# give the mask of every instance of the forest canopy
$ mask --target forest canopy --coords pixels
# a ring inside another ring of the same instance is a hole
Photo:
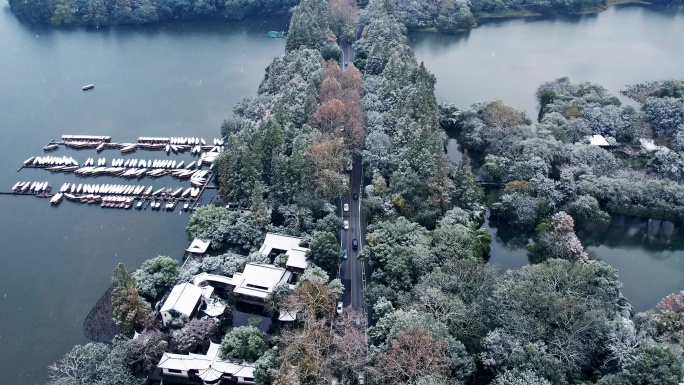
[[[151,23],[170,20],[178,20],[212,18],[239,20],[251,16],[285,15],[291,7],[301,3],[297,0],[141,0],[136,1],[122,0],[8,0],[12,10],[17,16],[34,22],[47,23],[54,25],[79,25],[96,26],[116,24],[130,24]],[[397,0],[395,6],[398,19],[410,29],[427,29],[450,33],[468,30],[477,26],[478,21],[489,17],[514,16],[529,16],[549,14],[576,14],[602,10],[614,2],[610,0],[566,0],[560,1],[526,0]],[[652,0],[648,3],[664,5],[681,5],[684,0]],[[367,6],[368,0],[357,0],[359,6]],[[353,39],[356,31],[350,30],[346,35]],[[349,7],[343,6],[337,10],[349,10]],[[342,32],[334,29],[338,36],[342,36]],[[341,5],[346,1],[338,1]]]

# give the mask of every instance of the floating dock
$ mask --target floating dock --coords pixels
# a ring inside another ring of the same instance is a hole
[[[188,181],[190,186],[154,188],[150,185],[133,185],[110,183],[101,184],[72,182],[64,183],[58,192],[51,194],[51,187],[48,182],[17,182],[12,188],[11,192],[0,192],[4,195],[26,195],[50,198],[53,205],[58,205],[63,200],[88,204],[99,203],[101,207],[127,209],[131,207],[141,210],[150,207],[154,210],[174,211],[180,201],[183,210],[195,209],[205,189],[215,187],[209,185],[214,176],[212,171],[200,169],[205,165],[211,166],[224,149],[224,141],[216,138],[210,145],[201,137],[139,137],[136,143],[114,143],[111,136],[95,135],[61,135],[61,142],[51,140],[43,149],[47,151],[55,150],[59,145],[75,149],[95,148],[98,154],[105,149],[118,149],[125,154],[141,149],[166,151],[168,157],[172,151],[175,155],[189,150],[191,155],[201,158],[186,165],[184,160],[162,159],[122,158],[88,158],[82,163],[70,156],[37,155],[26,159],[18,171],[24,168],[39,168],[55,173],[71,173],[80,178],[105,176],[129,179],[158,178],[167,175],[179,180]]]

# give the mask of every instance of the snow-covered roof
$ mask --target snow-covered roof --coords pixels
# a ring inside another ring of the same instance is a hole
[[[233,286],[237,286],[241,283],[243,279],[242,274],[238,273],[234,274],[232,278],[226,276],[211,274],[203,272],[193,277],[193,283],[199,287],[203,282],[216,282],[225,284]]]
[[[241,377],[254,378],[254,372],[255,368],[252,366],[247,366],[247,365],[242,367],[239,371],[234,374],[233,376],[237,377]]]
[[[296,248],[299,248],[299,244],[303,239],[295,237],[279,234],[271,233],[267,233],[260,251],[262,255],[268,255],[274,249],[286,251]]]
[[[202,287],[203,292],[202,293],[202,297],[209,299],[213,293],[214,289],[214,287],[210,285],[205,285],[207,286]]]
[[[190,246],[186,249],[186,251],[197,254],[205,254],[208,249],[210,245],[211,241],[209,240],[204,240],[196,238],[192,241],[192,242]]]
[[[205,383],[215,381],[225,374],[232,376],[236,376],[253,378],[254,369],[254,365],[238,364],[222,360],[220,356],[220,345],[212,342],[206,354],[191,354],[185,355],[169,353],[165,352],[156,367],[163,369],[170,369],[186,371],[194,370],[198,371],[198,375]]]
[[[296,320],[296,311],[282,310],[280,310],[278,320],[283,322],[294,321]]]
[[[204,289],[189,283],[183,283],[174,287],[160,310],[162,312],[174,310],[189,317],[205,291]]]
[[[287,281],[291,274],[284,269],[272,265],[260,264],[254,264],[250,263],[246,265],[242,274],[243,280],[240,285],[235,288],[234,292],[237,293],[260,298],[266,298],[279,283]]]
[[[308,266],[306,258],[306,253],[310,250],[299,246],[299,245],[303,238],[294,237],[280,234],[271,233],[267,233],[260,251],[261,254],[267,256],[274,250],[283,250],[288,257],[286,264],[289,267],[305,269]]]
[[[308,267],[306,255],[309,249],[306,248],[296,247],[288,250],[286,254],[288,257],[286,264],[286,266],[291,267],[305,269]]]
[[[591,145],[602,146],[609,146],[609,144],[606,140],[602,135],[592,135],[590,138],[590,143]]]

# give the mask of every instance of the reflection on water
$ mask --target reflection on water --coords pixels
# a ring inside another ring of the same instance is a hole
[[[471,30],[452,34],[439,34],[431,32],[422,32],[416,31],[408,33],[408,39],[411,46],[419,46],[423,49],[427,50],[432,54],[438,55],[441,54],[446,54],[459,47],[459,44],[465,44],[471,33]]]
[[[457,140],[453,138],[449,138],[445,147],[447,154],[448,158],[454,163],[459,163],[462,157],[462,153],[458,144]]]
[[[578,234],[585,246],[600,246],[642,249],[649,252],[648,255],[653,258],[661,259],[665,256],[671,256],[671,253],[661,253],[664,252],[671,252],[677,250],[684,250],[684,237],[680,229],[677,229],[673,223],[668,221],[652,220],[619,216],[615,216],[609,228],[605,231],[601,232],[585,233],[581,232]]]
[[[489,209],[487,210],[485,222],[483,226],[488,229],[492,237],[492,246],[489,257],[488,262],[497,265],[500,272],[505,272],[506,270],[519,268],[528,264],[528,259],[526,247],[531,241],[532,233],[521,233],[511,226],[498,220],[490,215]]]

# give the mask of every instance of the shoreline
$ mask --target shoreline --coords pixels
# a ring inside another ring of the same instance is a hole
[[[441,31],[435,27],[423,28],[407,28],[409,32],[422,32],[446,34],[451,35],[469,32],[476,29],[489,22],[542,17],[568,17],[598,14],[614,6],[631,4],[645,6],[652,6],[653,3],[643,0],[609,0],[607,5],[571,13],[545,13],[534,11],[528,11],[524,10],[496,13],[485,13],[474,15],[477,23],[472,28],[466,29],[461,29],[451,32]]]

